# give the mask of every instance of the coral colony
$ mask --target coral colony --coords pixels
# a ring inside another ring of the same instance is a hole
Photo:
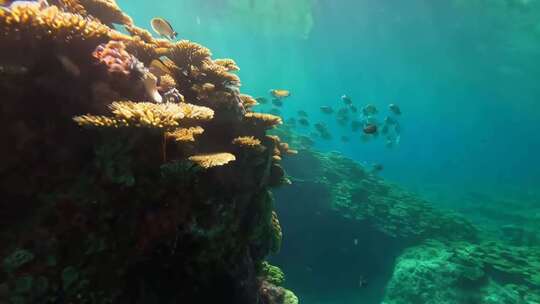
[[[269,189],[289,182],[280,164],[282,157],[297,153],[276,137],[265,133],[282,122],[278,116],[251,112],[256,100],[239,92],[240,80],[233,72],[240,70],[232,59],[212,59],[210,50],[189,40],[173,41],[154,38],[149,32],[139,27],[111,0],[51,0],[47,2],[18,2],[0,9],[0,37],[2,61],[18,67],[17,73],[0,73],[2,100],[0,110],[2,121],[1,136],[12,144],[2,149],[1,188],[4,197],[0,219],[3,228],[0,234],[0,257],[3,262],[0,274],[0,302],[25,303],[298,303],[296,295],[280,286],[284,282],[271,277],[280,270],[264,262],[268,255],[279,250],[282,234]],[[128,34],[115,30],[112,25],[124,27]]]

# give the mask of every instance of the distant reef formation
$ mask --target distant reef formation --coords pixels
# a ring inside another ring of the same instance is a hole
[[[503,240],[493,239],[479,227],[474,226],[462,215],[433,207],[430,203],[411,193],[372,174],[363,166],[338,153],[320,153],[311,149],[304,138],[281,128],[274,132],[299,149],[298,157],[284,160],[292,185],[275,191],[276,199],[287,204],[277,204],[285,235],[285,249],[275,258],[275,262],[287,270],[289,281],[300,294],[316,293],[316,289],[323,288],[346,291],[369,289],[370,301],[388,304],[433,303],[537,303],[540,298],[540,247],[515,246]]]
[[[8,7],[0,7],[0,137],[2,141],[0,172],[0,303],[204,303],[293,304],[299,302],[294,294],[282,287],[281,271],[265,262],[266,258],[280,249],[282,234],[270,190],[287,182],[280,160],[296,152],[266,131],[281,123],[281,117],[251,111],[257,101],[239,92],[240,80],[234,72],[239,69],[232,59],[212,59],[210,50],[189,40],[173,41],[154,38],[149,32],[136,26],[113,0],[51,0],[47,1],[16,1]]]

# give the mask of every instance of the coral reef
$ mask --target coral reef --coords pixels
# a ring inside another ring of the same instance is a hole
[[[291,149],[279,140],[265,136],[268,129],[281,122],[279,117],[248,112],[254,101],[239,91],[240,79],[232,72],[239,69],[232,60],[213,60],[207,48],[186,40],[174,42],[153,38],[149,32],[136,26],[113,0],[54,0],[44,6],[26,4],[0,10],[0,67],[0,87],[2,93],[0,138],[6,143],[0,154],[0,187],[3,197],[0,207],[0,261],[0,303],[215,303],[277,304],[298,302],[292,293],[256,274],[269,254],[277,252],[281,245],[282,233],[269,189],[286,183],[284,170],[275,154],[288,155]],[[128,34],[115,30],[111,24],[124,25]]]
[[[304,140],[287,129],[281,127],[270,132],[300,148],[298,157],[283,160],[293,185],[275,191],[277,201],[289,201],[294,197],[294,203],[278,204],[279,219],[287,228],[288,245],[272,261],[281,265],[287,272],[288,283],[295,287],[295,291],[308,294],[319,288],[348,291],[355,290],[359,287],[351,283],[365,280],[369,284],[368,288],[379,294],[379,303],[384,300],[384,304],[435,303],[537,303],[540,299],[540,248],[507,241],[491,233],[486,233],[483,227],[474,225],[462,215],[442,209],[412,193],[407,191],[372,174],[360,164],[338,153],[321,153],[311,150]],[[500,215],[507,214],[513,210],[501,211]],[[494,203],[485,208],[504,205]],[[312,278],[307,272],[320,274]],[[308,251],[301,251],[302,248],[312,248]]]
[[[393,275],[387,287],[384,304],[403,303],[471,303],[486,304],[505,303],[509,304],[518,303],[535,303],[540,301],[540,287],[538,261],[540,261],[539,250],[530,248],[501,248],[500,244],[493,243],[483,244],[473,244],[466,242],[459,242],[445,243],[437,241],[428,241],[424,244],[407,249],[397,260]]]

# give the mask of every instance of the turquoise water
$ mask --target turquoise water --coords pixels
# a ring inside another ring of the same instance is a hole
[[[433,3],[414,1],[399,4],[392,1],[256,1],[214,1],[160,1],[155,3],[118,1],[139,25],[147,24],[152,16],[161,16],[170,20],[180,37],[202,43],[212,49],[214,56],[234,58],[242,69],[239,74],[243,82],[243,91],[254,96],[266,96],[270,88],[285,88],[293,92],[282,111],[285,118],[293,116],[299,108],[311,113],[311,122],[327,121],[335,138],[347,133],[318,111],[319,106],[340,104],[340,95],[348,94],[359,107],[370,102],[384,110],[388,103],[399,103],[404,113],[400,119],[403,131],[399,147],[388,151],[381,140],[365,144],[358,140],[358,135],[346,134],[353,139],[348,143],[319,141],[316,146],[323,150],[338,150],[360,161],[384,163],[384,177],[415,188],[451,192],[457,189],[494,189],[512,195],[536,189],[540,179],[540,166],[535,166],[540,145],[537,122],[540,114],[538,78],[540,74],[540,4],[536,1],[440,1]]]

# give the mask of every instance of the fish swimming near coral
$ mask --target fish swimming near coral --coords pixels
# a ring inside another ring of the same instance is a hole
[[[371,104],[369,104],[362,108],[362,112],[364,116],[370,116],[378,113],[378,112],[377,108],[373,105]]]
[[[154,31],[161,36],[164,37],[168,38],[169,40],[173,40],[177,37],[178,33],[176,32],[168,21],[162,18],[153,18],[151,21],[151,26]]]
[[[352,105],[351,104],[350,109],[352,113],[357,113],[357,111],[358,111],[356,106]]]
[[[303,117],[308,117],[308,113],[302,110],[300,110],[297,112],[298,116]]]
[[[286,123],[290,125],[294,125],[292,126],[296,125],[297,122],[295,118],[290,118],[286,120]]]
[[[397,115],[401,115],[401,111],[399,106],[395,104],[390,104],[388,107],[391,112]]]
[[[258,97],[254,99],[260,104],[266,104],[268,103],[268,99],[264,97]]]
[[[321,106],[320,109],[323,113],[328,114],[332,114],[334,111],[332,107],[328,106]]]
[[[302,117],[304,118],[300,118],[298,121],[299,124],[303,126],[308,126],[310,125],[309,121],[306,118]]]
[[[270,109],[269,113],[275,115],[279,115],[277,116],[281,115],[281,111],[277,108],[273,108],[271,109]]]
[[[277,107],[282,107],[283,105],[283,101],[280,99],[273,99],[272,102],[273,105]]]
[[[351,98],[350,97],[346,95],[343,95],[342,94],[341,99],[344,103],[344,104],[348,106],[352,106],[353,103]]]
[[[341,136],[341,141],[345,143],[346,143],[350,141],[349,137],[345,136]]]
[[[270,93],[274,98],[279,99],[283,99],[291,96],[291,95],[290,91],[282,89],[274,89],[270,90]]]
[[[369,123],[365,125],[364,124],[363,131],[366,134],[373,134],[377,133],[378,129],[377,125],[372,123]]]

